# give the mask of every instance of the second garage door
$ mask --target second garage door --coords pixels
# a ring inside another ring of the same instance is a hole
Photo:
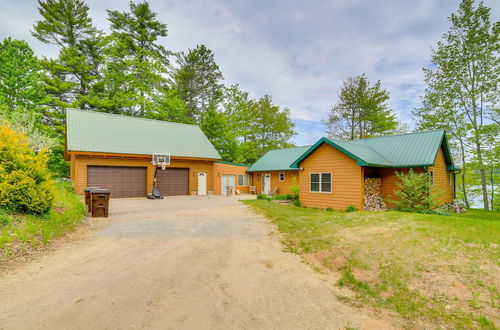
[[[110,197],[116,198],[131,197],[142,197],[146,196],[146,167],[126,167],[104,166],[87,166],[87,186],[105,188],[111,191]]]
[[[189,169],[177,168],[168,168],[164,170],[158,169],[157,172],[157,185],[158,189],[164,196],[187,195],[189,194]]]

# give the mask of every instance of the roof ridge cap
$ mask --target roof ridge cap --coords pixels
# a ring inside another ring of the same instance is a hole
[[[104,115],[111,116],[134,119],[148,121],[156,122],[175,125],[179,125],[192,126],[197,127],[201,129],[199,125],[197,124],[193,124],[174,122],[148,118],[131,116],[127,115],[117,114],[107,112],[103,112],[94,110],[87,110],[72,108],[66,108],[66,112],[68,110],[84,113],[89,113],[100,114]]]
[[[427,133],[436,132],[440,131],[445,132],[445,129],[434,129],[432,130],[427,130],[415,132],[404,133],[387,135],[370,137],[357,139],[349,140],[352,141],[361,141],[371,139],[375,139],[392,137],[399,136],[410,135],[423,134]]]

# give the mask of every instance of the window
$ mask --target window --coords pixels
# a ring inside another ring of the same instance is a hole
[[[449,178],[448,176],[449,182],[449,186],[453,186],[453,173],[449,173]]]
[[[285,173],[279,173],[279,180],[280,182],[284,182],[285,180]]]
[[[432,171],[429,172],[430,185],[433,186],[434,184],[434,172]]]
[[[248,186],[249,184],[249,176],[247,175],[238,175],[238,186]]]
[[[313,192],[326,192],[328,193],[332,191],[332,174],[330,173],[311,173],[310,176],[310,191]]]

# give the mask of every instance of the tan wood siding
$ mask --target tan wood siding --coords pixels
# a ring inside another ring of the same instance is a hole
[[[221,193],[221,175],[234,175],[235,179],[236,189],[241,193],[249,193],[249,186],[238,186],[238,175],[245,174],[248,168],[249,167],[228,164],[218,163],[213,163],[213,176],[214,180],[213,185],[213,193],[220,195]],[[249,176],[249,185],[251,185],[251,179]]]
[[[434,171],[434,184],[432,188],[436,194],[439,204],[450,202],[454,200],[454,179],[450,187],[448,176],[450,172],[446,170],[446,162],[441,148],[440,148],[436,157],[434,165],[435,166],[429,167],[429,171]]]
[[[71,157],[74,157],[74,161],[72,164],[73,181],[75,188],[75,192],[79,194],[83,194],[83,190],[87,185],[87,166],[95,165],[99,166],[124,166],[147,167],[147,193],[151,193],[152,189],[155,170],[155,166],[151,164],[151,157],[146,156],[124,157],[118,156],[114,154],[104,155],[82,155],[75,153],[71,153]],[[213,160],[181,159],[173,157],[168,168],[189,168],[189,193],[197,193],[198,184],[197,173],[202,172],[207,173],[207,191],[213,191]]]
[[[298,171],[271,171],[269,172],[253,172],[251,181],[253,186],[256,186],[257,192],[259,195],[262,191],[262,176],[266,174],[271,174],[271,193],[278,187],[278,194],[291,194],[290,186],[292,185],[294,181],[298,183]],[[282,182],[279,181],[279,173],[285,173],[285,180]]]
[[[322,209],[330,207],[337,210],[343,209],[350,205],[354,205],[357,209],[362,209],[363,205],[363,168],[357,165],[356,161],[331,146],[324,144],[315,151],[299,165],[304,169],[299,172],[300,196],[300,200],[304,206],[322,208]],[[309,192],[309,177],[311,173],[323,173],[321,172],[332,173],[332,193],[314,192]]]

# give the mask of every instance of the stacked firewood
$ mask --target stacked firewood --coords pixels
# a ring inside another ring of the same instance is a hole
[[[385,204],[380,190],[381,184],[381,178],[365,178],[364,185],[365,194],[364,195],[364,210],[376,211],[381,210],[386,210],[387,208]]]

